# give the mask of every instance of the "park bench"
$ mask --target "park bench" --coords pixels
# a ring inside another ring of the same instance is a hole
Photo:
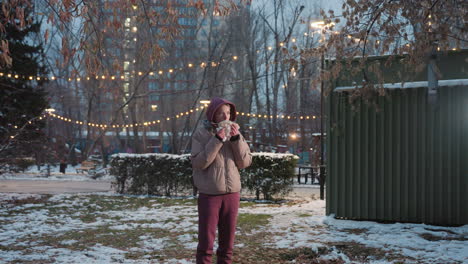
[[[299,165],[298,167],[298,171],[297,178],[298,184],[301,184],[301,178],[303,175],[305,180],[304,184],[307,184],[308,180],[309,177],[311,181],[311,184],[314,184],[319,182],[319,176],[320,178],[318,171],[319,168],[317,166],[305,165]]]
[[[85,173],[83,172],[89,173],[95,170],[96,168],[96,163],[92,161],[83,161],[80,165],[80,167],[78,168],[76,168],[76,172],[79,173]]]

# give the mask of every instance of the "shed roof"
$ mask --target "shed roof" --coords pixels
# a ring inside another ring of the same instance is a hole
[[[418,82],[390,83],[386,83],[383,85],[385,89],[398,89],[419,88],[428,87],[428,81],[416,81]],[[452,87],[455,86],[468,86],[468,79],[453,79],[449,80],[439,80],[438,82],[438,86]],[[338,92],[350,90],[363,87],[360,85],[356,86],[345,86],[337,87],[333,90]]]

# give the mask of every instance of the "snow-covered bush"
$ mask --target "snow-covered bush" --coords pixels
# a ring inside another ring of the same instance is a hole
[[[135,194],[166,195],[166,196],[177,195],[184,191],[192,190],[192,168],[189,154],[182,155],[164,154],[116,154],[111,156],[110,166],[111,164],[110,174],[114,176],[116,180],[114,183],[118,193]],[[298,158],[297,156],[290,154],[262,153],[252,153],[253,156],[252,165],[246,169],[241,170],[241,179],[243,188],[255,193],[259,200],[261,193],[266,200],[271,200],[276,195],[285,195],[291,191],[294,177],[294,171]]]
[[[110,174],[114,175],[116,188],[118,193],[135,194],[164,195],[168,196],[175,195],[192,188],[191,177],[192,173],[192,169],[190,161],[190,155],[156,154],[116,154],[111,156],[110,166],[111,164]]]
[[[253,156],[252,165],[246,169],[241,171],[241,179],[243,188],[255,193],[257,199],[260,199],[260,193],[263,194],[263,198],[266,200],[272,200],[275,195],[283,196],[287,194],[291,191],[294,178],[294,167],[295,169],[299,157],[291,154],[265,153],[260,152],[258,153],[252,153]]]

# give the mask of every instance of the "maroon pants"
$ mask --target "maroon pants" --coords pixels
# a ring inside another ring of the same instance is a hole
[[[219,195],[212,195],[200,194],[198,200],[198,212],[199,218],[198,243],[196,259],[196,264],[206,264],[211,263],[213,248],[216,232],[216,228],[218,228],[218,237],[217,262],[218,264],[225,263],[232,263],[232,259],[234,242],[237,218],[240,201],[240,193],[229,193],[231,194]]]

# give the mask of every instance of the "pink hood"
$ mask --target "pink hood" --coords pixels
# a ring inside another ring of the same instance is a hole
[[[214,122],[214,116],[217,109],[221,106],[225,104],[226,104],[230,105],[231,109],[230,110],[231,114],[230,115],[230,119],[231,121],[235,121],[236,117],[236,108],[234,104],[228,100],[217,97],[213,97],[215,98],[212,98],[206,112],[207,118],[210,122]]]

